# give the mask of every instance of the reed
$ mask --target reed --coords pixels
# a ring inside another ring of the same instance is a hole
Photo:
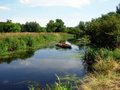
[[[80,90],[119,90],[120,88],[120,67],[119,69],[120,65],[119,61],[120,59],[120,50],[118,49],[113,50],[109,50],[104,48],[97,49],[93,48],[90,48],[86,53],[85,58],[88,66],[88,68],[90,64],[91,67],[89,68],[92,68],[92,72],[88,72],[90,73],[82,80],[81,81]]]
[[[4,55],[17,50],[25,50],[32,49],[36,49],[46,46],[48,46],[50,42],[53,42],[58,41],[64,39],[68,39],[73,37],[72,35],[64,33],[0,33],[0,55]]]

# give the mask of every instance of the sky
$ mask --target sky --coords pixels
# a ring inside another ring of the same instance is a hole
[[[50,21],[48,20],[62,19],[64,22],[66,26],[73,27],[78,25],[80,21],[89,21],[93,18],[95,18],[99,17],[103,14],[107,14],[109,12],[116,11],[116,7],[120,2],[120,0],[0,0],[0,22],[6,21],[8,19],[12,20],[14,22],[20,23],[24,23],[28,21],[34,21],[38,22],[41,26],[46,26],[46,24]]]

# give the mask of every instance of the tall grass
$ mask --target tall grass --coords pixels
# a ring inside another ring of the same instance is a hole
[[[61,82],[60,78],[56,75],[57,80],[56,81],[53,85],[46,85],[46,87],[44,88],[40,88],[39,86],[39,88],[33,85],[31,85],[29,86],[29,90],[73,90],[73,88],[72,83],[68,81],[64,82]]]
[[[120,90],[120,67],[119,69],[120,65],[119,61],[120,59],[120,51],[119,49],[111,50],[110,50],[103,48],[95,49],[97,48],[90,48],[86,53],[85,58],[86,62],[88,66],[89,69],[90,68],[92,68],[92,71],[94,72],[91,72],[82,80],[81,81],[80,89],[83,90]],[[90,66],[92,67],[89,67],[89,65],[91,65]]]
[[[116,60],[120,60],[120,50],[119,49],[111,50],[104,48],[88,48],[85,53],[84,59],[87,64],[90,65],[94,64],[94,63],[100,59],[106,60],[110,59],[109,58],[113,60],[113,59]]]
[[[50,42],[59,41],[57,40],[72,38],[72,35],[63,33],[0,33],[0,55],[2,55],[8,53],[12,51],[20,50],[35,49],[45,46],[48,46]]]
[[[101,60],[99,59],[96,63],[95,62],[93,66],[94,68],[94,72],[90,73],[82,80],[81,81],[80,89],[83,90],[120,90],[120,67],[119,69],[120,65],[116,60],[115,60],[108,58],[110,59],[104,60],[103,59]]]

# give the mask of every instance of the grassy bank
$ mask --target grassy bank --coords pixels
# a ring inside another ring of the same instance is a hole
[[[86,56],[85,59],[88,66],[88,68],[92,68],[92,72],[88,73],[88,74],[81,82],[80,89],[83,90],[120,90],[120,64],[119,59],[120,61],[120,51],[119,49],[111,50],[106,49],[102,48],[103,49],[97,49],[94,48],[90,49],[86,52]]]
[[[5,56],[3,55],[9,54],[15,51],[21,51],[31,49],[33,50],[36,49],[46,46],[48,46],[50,43],[58,41],[64,39],[64,40],[67,39],[72,38],[72,35],[64,33],[0,33],[0,56]]]

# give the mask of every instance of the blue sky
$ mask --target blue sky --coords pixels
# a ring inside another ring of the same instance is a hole
[[[63,20],[64,21],[66,26],[74,26],[78,25],[79,21],[88,21],[94,18],[101,16],[101,14],[105,14],[111,11],[115,11],[116,9],[116,4],[117,6],[120,2],[120,0],[0,0],[0,21],[7,21],[5,20],[10,19],[14,22],[24,23],[27,21],[34,21],[38,22],[41,26],[45,26],[51,19],[54,20],[59,18]]]

